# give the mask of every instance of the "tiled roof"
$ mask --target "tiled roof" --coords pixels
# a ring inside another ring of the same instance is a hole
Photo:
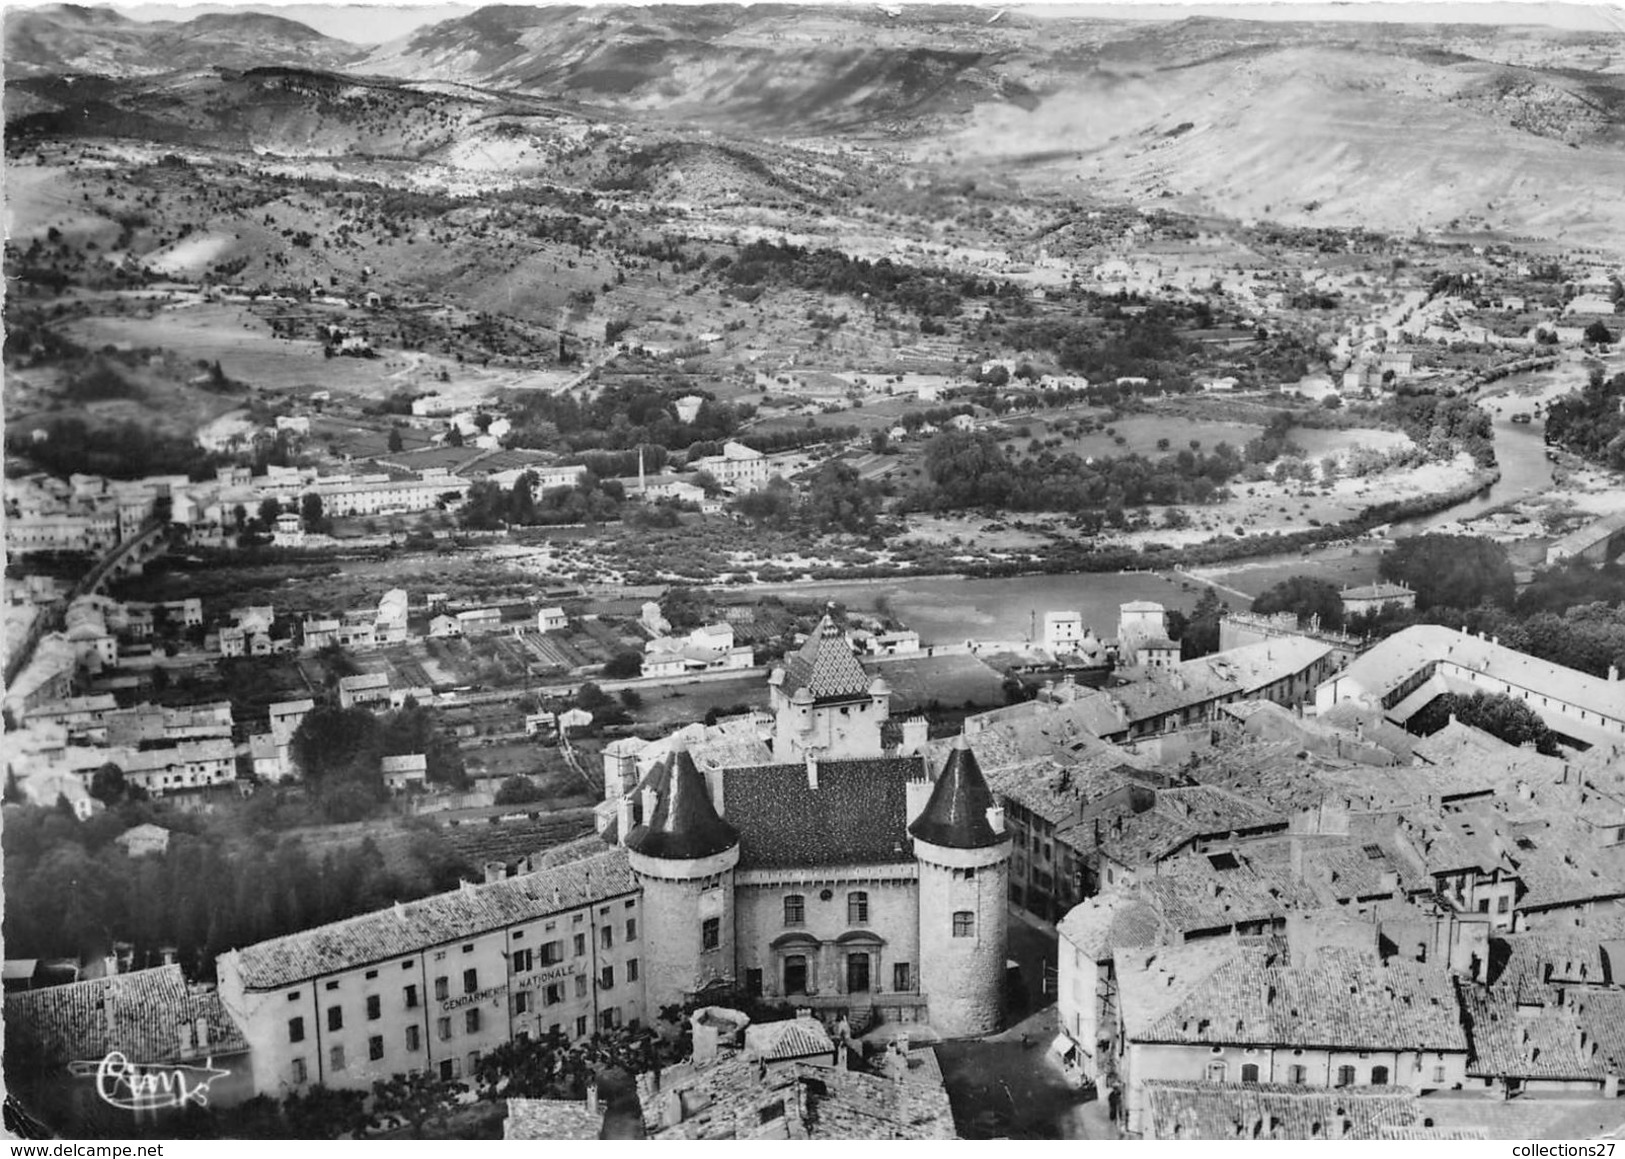
[[[1461,997],[1471,1045],[1467,1074],[1493,1078],[1600,1080],[1606,1076],[1609,1063],[1602,1056],[1600,1046],[1588,1033],[1582,1043],[1582,1032],[1574,1012],[1555,1002],[1545,1006],[1520,1005],[1515,993],[1499,986],[1486,991],[1464,986]]]
[[[919,757],[817,762],[818,789],[809,788],[807,766],[797,763],[725,769],[723,801],[726,815],[741,835],[740,869],[911,862],[914,856],[906,827],[906,782],[928,780],[925,764]]]
[[[4,1011],[8,1037],[32,1041],[46,1058],[62,1062],[99,1060],[113,1050],[122,1051],[133,1063],[176,1062],[245,1052],[249,1047],[237,1026],[226,1013],[215,991],[189,987],[178,964],[5,995]],[[198,1018],[207,1020],[206,1042],[197,1043],[193,1035]]]
[[[1217,870],[1206,857],[1181,858],[1162,866],[1158,874],[1140,885],[1137,892],[1157,909],[1167,926],[1181,934],[1276,920],[1286,909],[1315,907],[1321,899],[1309,884],[1293,879],[1288,866],[1255,862],[1250,857],[1237,855],[1235,869]]]
[[[797,1138],[863,1141],[887,1139],[955,1139],[951,1107],[944,1086],[912,1068],[907,1082],[878,1075],[795,1061],[770,1066],[742,1055],[732,1055],[703,1066],[684,1065],[662,1071],[657,1082],[651,1073],[637,1077],[646,1135],[661,1139]],[[680,1123],[665,1124],[665,1110],[673,1099],[680,1101],[684,1117]]]
[[[1088,898],[1068,912],[1058,927],[1058,934],[1093,962],[1109,961],[1115,949],[1157,945],[1168,939],[1156,905],[1136,893],[1116,892]]]
[[[987,813],[994,806],[994,798],[969,746],[962,736],[938,776],[930,797],[920,814],[909,827],[909,832],[920,840],[948,848],[971,849],[992,847],[1009,840],[1004,828],[994,830]]]
[[[1010,801],[1053,824],[1060,824],[1078,816],[1080,808],[1135,781],[1109,757],[1091,757],[1076,764],[1067,764],[1053,756],[1038,757],[990,770],[981,759],[979,738],[970,745],[978,756],[990,789],[999,797]]]
[[[1269,1084],[1231,1084],[1150,1079],[1144,1084],[1148,1116],[1145,1137],[1158,1139],[1219,1140],[1368,1140],[1381,1137],[1385,1128],[1406,1129],[1419,1122],[1416,1096],[1407,1089],[1390,1087],[1350,1087],[1332,1090]]]
[[[734,826],[718,816],[705,781],[686,748],[680,746],[653,770],[645,784],[657,794],[654,812],[628,835],[626,843],[629,848],[645,856],[669,859],[699,859],[738,845],[739,835]]]
[[[745,1052],[752,1057],[764,1059],[771,1062],[819,1055],[830,1056],[835,1047],[822,1022],[812,1018],[795,1018],[774,1022],[749,1025],[745,1032]]]
[[[455,890],[252,945],[221,955],[236,966],[247,989],[273,989],[373,962],[414,953],[426,948],[635,891],[636,887],[623,849],[615,848],[568,863],[487,884],[466,884]]]
[[[588,1110],[585,1102],[534,1098],[511,1098],[506,1099],[507,1115],[503,1125],[503,1138],[526,1140],[595,1140],[600,1137],[603,1125],[602,1112]]]
[[[1240,1044],[1349,1049],[1415,1049],[1464,1051],[1467,1045],[1451,978],[1440,968],[1396,960],[1383,964],[1371,955],[1331,948],[1321,950],[1313,964],[1285,964],[1282,954],[1256,945],[1241,945],[1197,978],[1186,994],[1156,1017],[1130,1030],[1131,1038],[1147,1043]],[[1126,978],[1119,959],[1119,992],[1126,997],[1130,989],[1150,984],[1143,971],[1132,970]]]
[[[790,696],[804,687],[816,701],[849,699],[867,696],[871,681],[840,630],[826,614],[799,651],[786,657],[784,667],[783,691]]]

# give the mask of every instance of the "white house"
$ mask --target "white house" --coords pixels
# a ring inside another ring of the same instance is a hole
[[[543,633],[566,629],[569,620],[561,607],[545,607],[538,610],[537,617],[538,630]]]
[[[399,792],[412,787],[423,787],[426,783],[426,755],[419,753],[383,757],[381,769],[386,786],[393,791]]]

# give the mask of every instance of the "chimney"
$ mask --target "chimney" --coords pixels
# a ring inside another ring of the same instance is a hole
[[[194,1039],[196,1047],[200,1050],[207,1051],[210,1045],[210,1035],[207,1017],[200,1016],[195,1019],[194,1028]]]
[[[819,786],[818,773],[818,760],[815,752],[810,750],[806,753],[805,762],[809,790],[817,790]]]
[[[1608,682],[1618,682],[1620,679],[1620,672],[1619,667],[1615,664],[1610,664],[1608,670]]]
[[[617,843],[624,846],[634,825],[634,809],[632,797],[628,794],[620,798],[617,803]]]
[[[655,813],[657,802],[657,794],[653,788],[644,788],[641,795],[642,817],[642,824],[647,825],[651,824]]]
[[[1303,844],[1301,838],[1295,835],[1289,841],[1290,866],[1293,878],[1300,881],[1304,878],[1304,859]]]
[[[587,1084],[586,1091],[586,1109],[589,1114],[597,1115],[599,1111],[599,1089],[596,1081],[592,1081]]]
[[[703,1019],[701,1013],[695,1013],[691,1018],[693,1050],[692,1057],[695,1065],[703,1065],[715,1061],[718,1051],[719,1035],[717,1027],[712,1023]]]
[[[929,800],[933,789],[933,783],[927,780],[912,781],[905,782],[907,823],[911,824],[920,816]]]
[[[104,957],[104,972],[105,976],[110,977],[116,976],[119,972],[119,966],[118,959],[116,954],[109,954]]]
[[[400,920],[404,921],[407,916],[407,910],[405,905],[401,901],[397,900],[393,904],[393,910],[396,917]]]
[[[194,1025],[188,1022],[183,1021],[176,1024],[177,1052],[180,1057],[189,1057],[195,1052],[197,1045]]]
[[[662,1109],[662,1119],[665,1126],[678,1126],[683,1120],[683,1109],[681,1097],[679,1092],[674,1091],[669,1093],[664,1101]]]
[[[460,879],[459,884],[460,891],[465,895],[472,895],[475,891],[476,887],[474,883],[466,879]]]
[[[834,1054],[834,1061],[836,1069],[840,1070],[844,1070],[848,1069],[848,1047],[845,1039],[836,1043]]]
[[[989,825],[995,833],[1001,834],[1005,832],[1005,822],[1004,811],[1001,806],[995,805],[987,808],[986,814]]]
[[[484,863],[484,876],[485,884],[491,884],[505,879],[507,875],[507,865],[501,861],[493,860]]]

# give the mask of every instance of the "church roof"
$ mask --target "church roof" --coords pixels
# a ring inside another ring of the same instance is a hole
[[[925,807],[908,829],[913,836],[936,845],[954,848],[984,848],[999,844],[1006,836],[994,829],[986,814],[996,803],[968,742],[961,736],[952,749]]]
[[[812,788],[805,763],[730,768],[723,771],[725,809],[741,834],[740,869],[889,864],[912,861],[906,826],[908,781],[925,781],[927,769],[919,757],[817,761],[817,788]]]
[[[684,745],[675,749],[667,760],[656,766],[646,783],[657,793],[656,806],[646,823],[632,830],[627,839],[627,847],[648,857],[685,860],[706,857],[739,844],[739,834],[732,825],[717,815],[704,779]]]
[[[785,658],[782,691],[789,696],[805,687],[815,701],[869,696],[870,678],[860,664],[843,634],[827,614],[820,622],[799,651]]]

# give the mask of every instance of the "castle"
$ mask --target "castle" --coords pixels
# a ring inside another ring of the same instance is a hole
[[[1011,834],[971,751],[961,738],[935,773],[924,758],[924,721],[889,722],[890,690],[865,672],[829,618],[771,678],[772,714],[710,727],[691,726],[660,742],[619,741],[605,749],[606,799],[598,813],[606,844],[592,838],[532,858],[518,876],[489,875],[487,881],[226,952],[217,959],[220,1003],[247,1043],[253,1093],[282,1097],[318,1085],[365,1090],[394,1074],[425,1072],[451,1082],[471,1076],[485,1054],[511,1041],[651,1024],[668,1008],[734,988],[861,1026],[873,1021],[926,1022],[946,1038],[984,1034],[997,1028],[1005,968]]]
[[[770,675],[772,762],[712,767],[707,777],[682,741],[630,786],[623,757],[607,757],[606,792],[617,804],[617,834],[642,893],[651,949],[643,967],[649,1009],[687,1001],[710,984],[731,983],[753,995],[834,1013],[867,1015],[891,1021],[926,1021],[949,1038],[986,1033],[997,1027],[1006,954],[1006,904],[1011,838],[970,747],[958,743],[935,779],[922,757],[903,754],[925,739],[913,728],[888,752],[881,741],[891,693],[884,680],[867,675],[838,629],[827,616],[801,649]]]

